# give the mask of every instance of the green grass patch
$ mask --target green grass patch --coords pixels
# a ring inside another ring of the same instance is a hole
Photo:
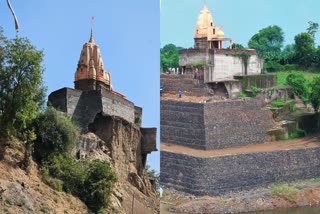
[[[270,103],[270,106],[274,108],[281,107],[286,103],[286,100],[282,99],[276,99],[278,100],[274,100],[274,101]]]
[[[271,188],[271,193],[275,195],[289,195],[294,194],[298,192],[299,192],[299,190],[293,187],[291,187],[285,184],[278,184],[276,185],[272,185]]]
[[[306,79],[308,80],[312,80],[316,77],[320,77],[320,73],[315,73],[300,71],[291,71],[287,72],[276,72],[277,76],[277,86],[280,86],[287,85],[287,83],[286,79],[288,75],[292,73],[299,74],[303,74]]]

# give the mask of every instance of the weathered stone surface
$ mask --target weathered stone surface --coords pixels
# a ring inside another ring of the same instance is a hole
[[[229,100],[216,102],[200,103],[194,103],[169,100],[161,100],[161,141],[190,147],[203,150],[225,148],[238,146],[257,143],[263,143],[267,138],[267,131],[270,127],[271,123],[271,119],[268,110],[262,109],[253,100]]]
[[[265,185],[275,182],[296,180],[297,179],[306,179],[320,176],[320,147],[314,148],[280,151],[253,153],[238,155],[232,155],[216,157],[199,157],[162,151],[160,156],[161,160],[161,184],[167,187],[172,187],[178,190],[197,195],[218,195],[226,192],[233,191],[243,190]]]
[[[82,91],[74,89],[68,88],[63,88],[53,92],[49,96],[49,102],[56,108],[60,110],[69,114],[81,127],[85,132],[89,124],[92,123],[95,117],[98,113],[102,112],[107,115],[116,116],[124,119],[130,122],[135,123],[135,107],[133,103],[107,90],[103,90]]]

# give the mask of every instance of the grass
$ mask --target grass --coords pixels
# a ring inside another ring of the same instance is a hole
[[[279,99],[272,101],[270,104],[271,107],[275,107],[274,108],[283,106],[286,102],[286,100],[282,99]]]
[[[277,86],[282,86],[287,84],[286,81],[287,76],[292,73],[301,74],[303,74],[306,79],[308,80],[312,80],[316,77],[320,77],[320,73],[315,73],[300,71],[289,71],[287,72],[276,72],[277,76]]]
[[[298,192],[298,189],[297,189],[293,187],[291,187],[285,184],[275,184],[277,185],[272,185],[271,189],[271,193],[275,195],[289,195],[294,194]]]

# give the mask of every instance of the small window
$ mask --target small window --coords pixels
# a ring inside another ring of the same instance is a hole
[[[215,34],[215,29],[213,29],[213,34]]]
[[[213,23],[211,21],[211,26],[213,26]]]

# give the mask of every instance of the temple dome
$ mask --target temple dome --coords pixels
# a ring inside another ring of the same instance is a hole
[[[206,4],[205,3],[202,9],[199,14],[197,22],[195,34],[195,38],[200,38],[207,37],[207,33],[209,28],[213,28],[214,26],[213,18],[210,11],[209,10]]]
[[[99,46],[94,42],[92,30],[91,29],[91,34],[90,38],[88,42],[84,44],[82,49],[78,63],[77,69],[75,75],[75,82],[81,80],[97,80],[103,83],[108,87],[110,87],[111,83],[111,76],[109,72],[104,69],[104,66]]]

